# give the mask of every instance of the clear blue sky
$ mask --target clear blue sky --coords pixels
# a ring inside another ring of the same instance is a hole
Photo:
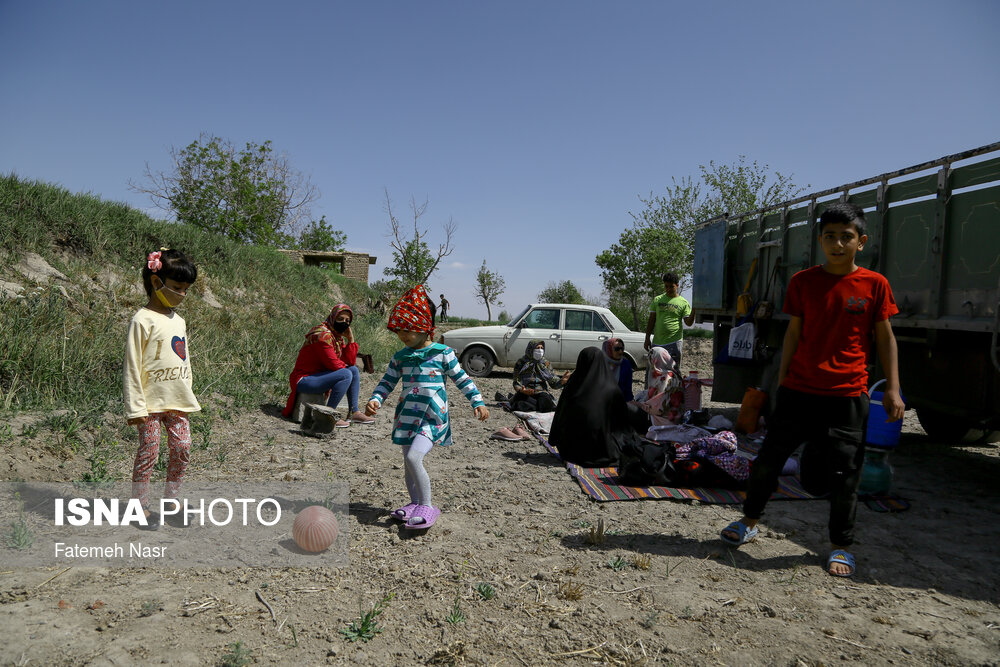
[[[434,294],[446,293],[458,315],[486,316],[472,296],[475,272],[483,261],[506,278],[505,307],[513,313],[552,281],[571,279],[585,294],[600,295],[602,285],[593,257],[613,243],[640,205],[636,196],[664,192],[672,177],[695,176],[701,163],[732,163],[741,153],[818,190],[1000,140],[1000,3],[991,0],[848,2],[455,2],[197,1],[144,2],[0,0],[0,170],[148,208],[148,198],[127,189],[128,180],[140,180],[147,161],[155,171],[169,168],[168,150],[185,146],[205,131],[241,143],[270,141],[322,191],[313,211],[347,233],[348,248],[377,255],[376,278],[391,259],[383,187],[403,214],[410,195],[431,202],[425,219],[433,245],[449,217],[458,222],[454,253],[430,283]]]

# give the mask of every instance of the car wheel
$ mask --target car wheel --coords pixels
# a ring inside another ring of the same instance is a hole
[[[460,362],[463,368],[468,374],[474,377],[484,377],[489,375],[495,364],[495,360],[492,353],[488,349],[481,347],[472,347],[463,352]]]
[[[973,442],[987,444],[997,442],[1000,437],[1000,431],[981,430],[964,420],[931,410],[918,408],[917,415],[921,425],[928,436],[933,439],[953,443],[969,443]]]

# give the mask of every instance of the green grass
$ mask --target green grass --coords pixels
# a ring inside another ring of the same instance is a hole
[[[607,566],[613,570],[617,572],[623,570],[628,566],[628,562],[624,558],[620,556],[616,556],[607,562]]]
[[[361,641],[366,643],[383,631],[378,622],[378,618],[387,608],[389,604],[395,596],[395,592],[390,592],[366,611],[362,608],[358,619],[351,622],[347,627],[339,631],[348,641],[353,642]]]
[[[115,483],[115,478],[110,472],[108,466],[109,460],[113,457],[115,452],[121,449],[117,440],[110,440],[101,430],[95,438],[90,454],[87,459],[90,465],[90,470],[83,473],[81,478],[77,480],[76,485],[84,488],[97,490],[111,487]]]
[[[685,339],[701,338],[710,339],[714,337],[713,329],[693,328],[685,328],[683,335]]]
[[[497,595],[496,589],[490,584],[486,582],[479,582],[474,588],[474,589],[481,599],[488,601],[494,599]]]
[[[238,408],[256,407],[263,403],[284,404],[288,377],[306,330],[323,320],[334,303],[342,300],[356,308],[355,330],[364,352],[371,353],[377,365],[386,363],[399,344],[385,328],[385,315],[364,312],[371,293],[368,286],[320,268],[298,264],[272,248],[243,245],[192,226],[158,221],[127,205],[69,191],[53,185],[0,175],[0,278],[26,287],[18,299],[0,301],[0,410],[10,411],[64,407],[84,415],[109,411],[122,414],[121,371],[126,332],[130,318],[148,300],[141,288],[141,264],[147,253],[162,246],[180,249],[198,266],[199,277],[179,311],[187,323],[195,391],[202,404],[211,404],[214,392],[231,397]],[[68,282],[53,280],[47,285],[30,283],[13,269],[27,252],[35,252],[68,277]],[[208,287],[224,308],[212,308],[200,297]],[[72,445],[72,435],[64,432],[66,443]]]
[[[9,530],[5,536],[5,542],[8,547],[20,550],[24,550],[30,548],[34,541],[34,534],[29,528],[25,519],[24,512],[24,504],[21,498],[20,492],[16,492],[15,497],[18,507],[18,518],[9,524]]]
[[[239,641],[227,645],[228,651],[223,655],[218,663],[219,667],[245,667],[253,662],[253,651],[245,646]]]

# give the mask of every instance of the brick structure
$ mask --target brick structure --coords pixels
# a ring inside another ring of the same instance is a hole
[[[300,263],[316,265],[326,263],[333,263],[339,265],[341,273],[346,277],[368,283],[369,265],[374,265],[377,258],[364,253],[346,252],[337,252],[302,250],[279,250]]]

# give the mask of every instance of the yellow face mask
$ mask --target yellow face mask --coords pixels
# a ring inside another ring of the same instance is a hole
[[[181,304],[184,299],[185,295],[177,292],[167,287],[163,283],[158,277],[154,276],[160,284],[160,288],[155,288],[154,292],[162,305],[168,309],[174,309]]]

